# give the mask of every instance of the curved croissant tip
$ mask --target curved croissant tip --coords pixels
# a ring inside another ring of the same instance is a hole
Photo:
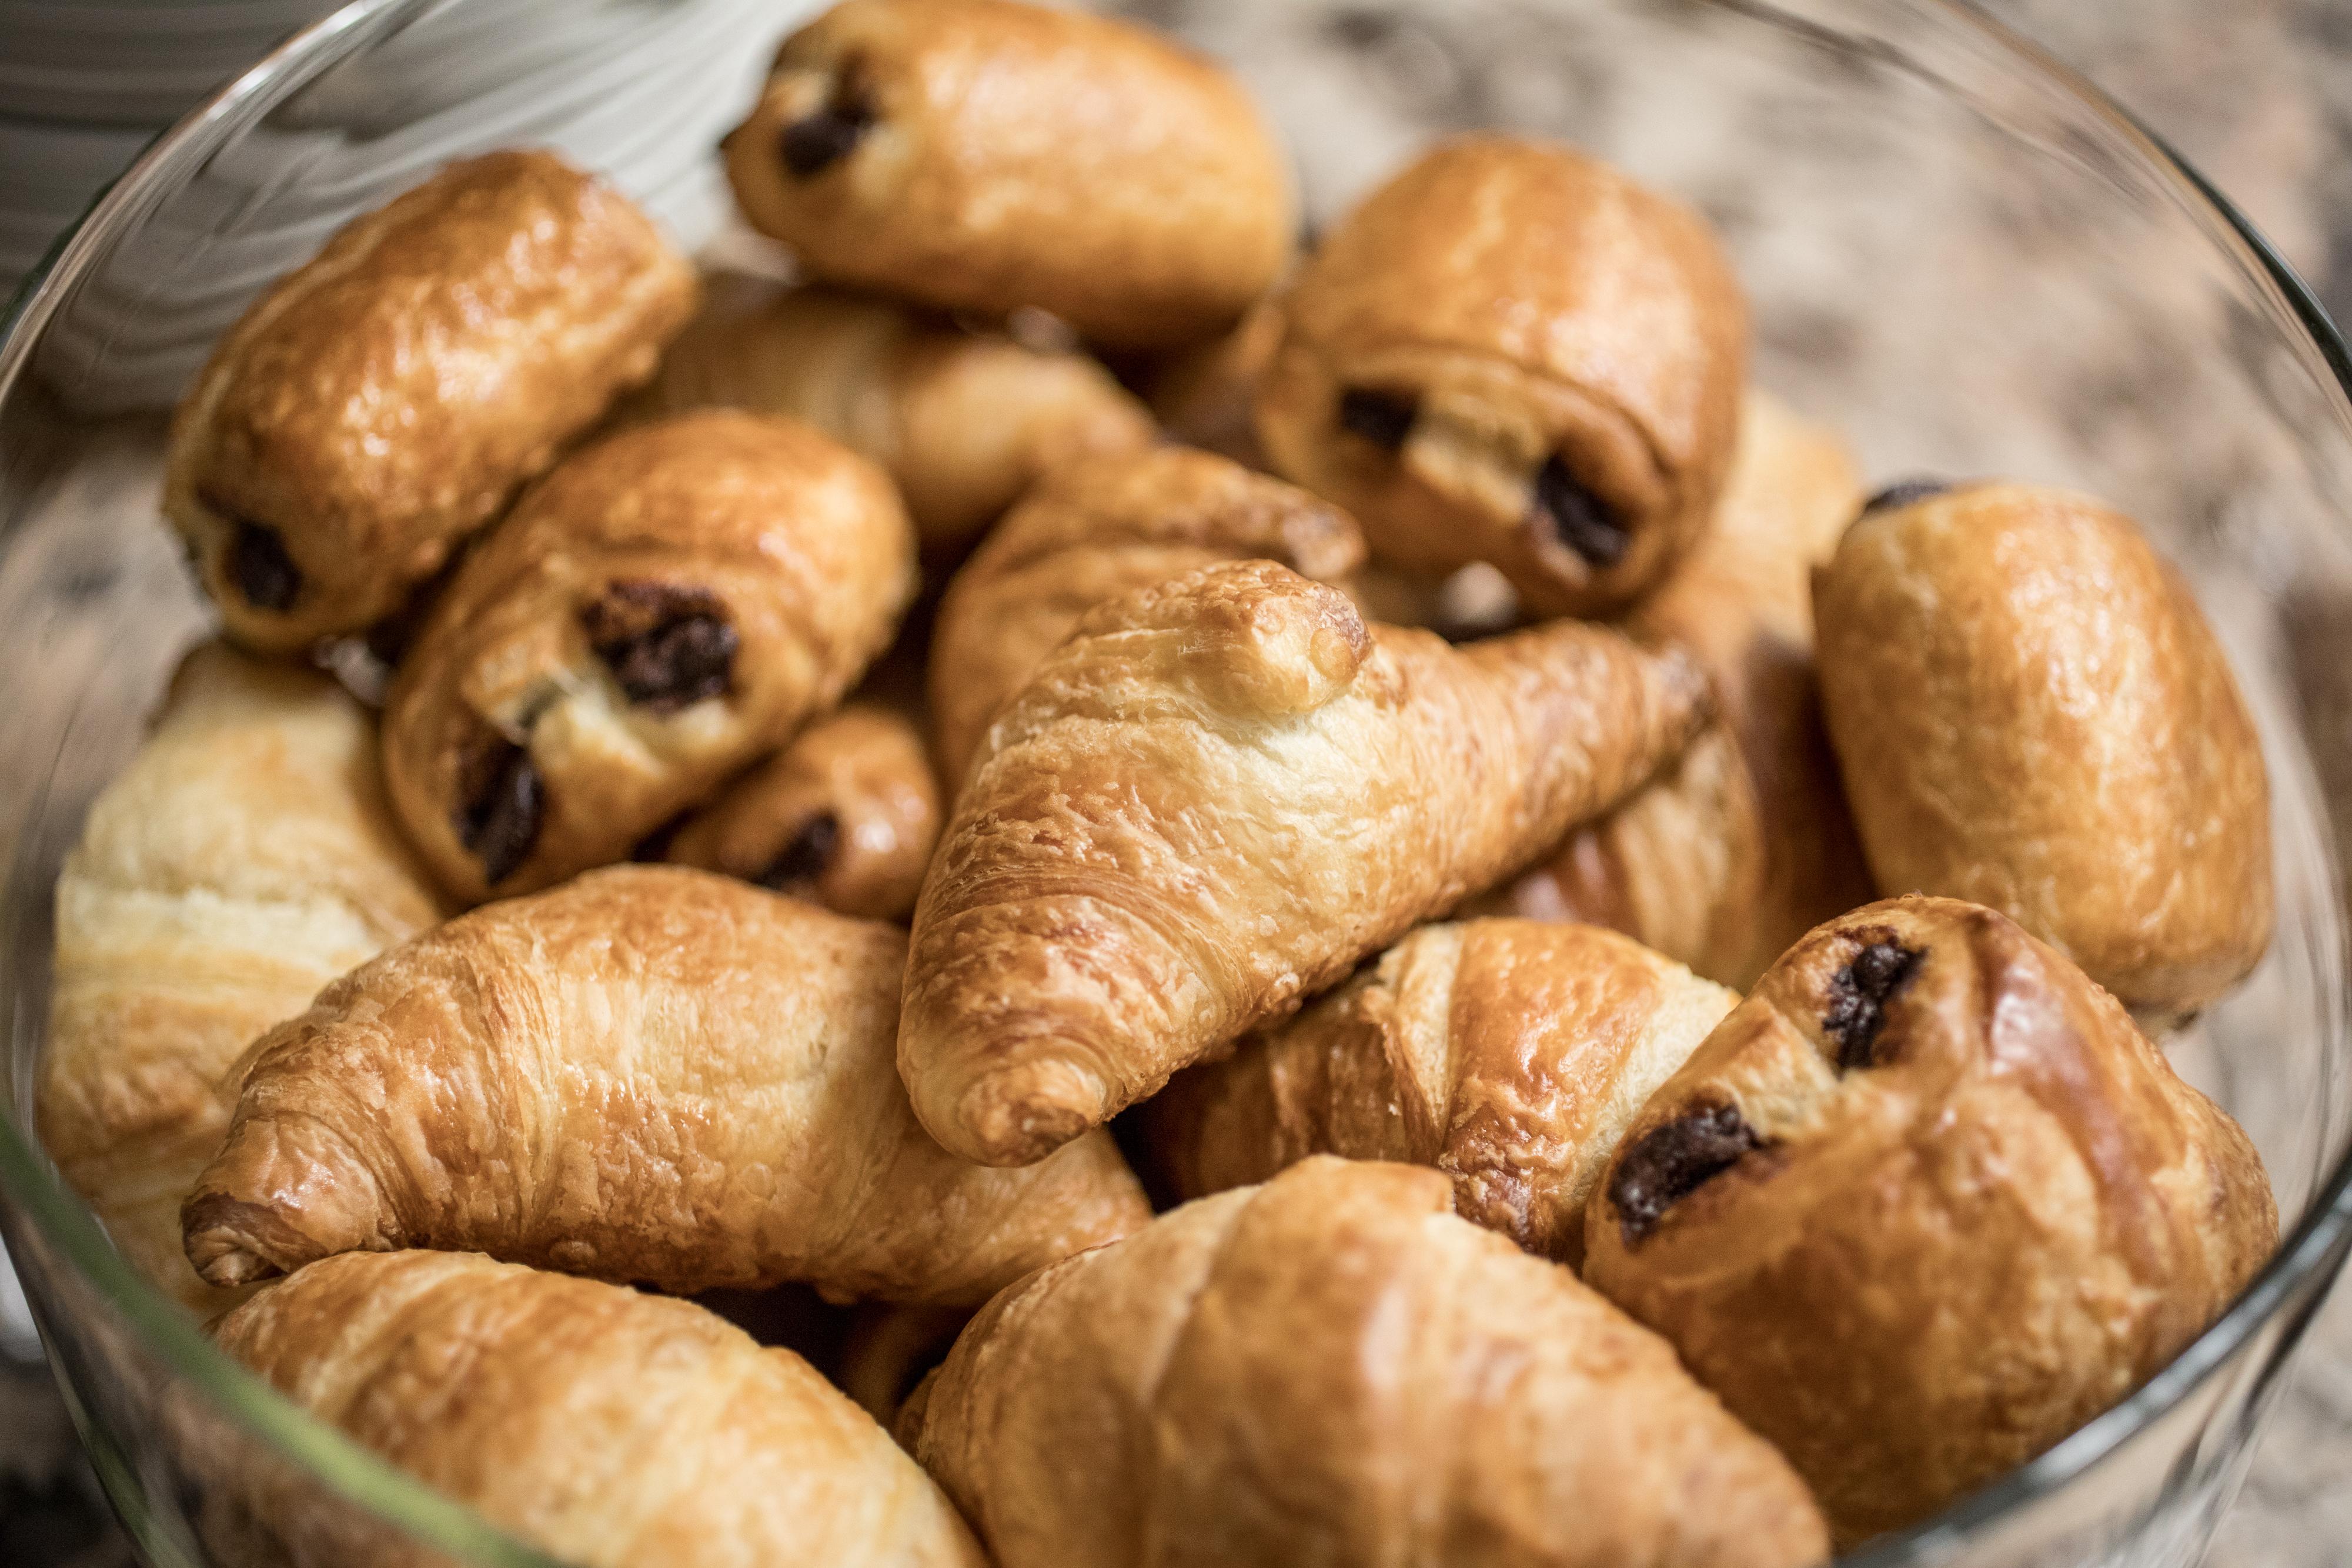
[[[940,1140],[951,1152],[979,1164],[995,1166],[1024,1166],[1036,1164],[1106,1120],[1109,1112],[1098,1087],[1066,1061],[1045,1060],[984,1077],[970,1085],[957,1102],[952,1137]],[[1030,1041],[1027,1048],[1053,1053],[1052,1042]]]
[[[255,1283],[289,1271],[293,1266],[266,1256],[253,1232],[275,1225],[284,1228],[268,1210],[224,1194],[215,1193],[194,1196],[183,1209],[183,1242],[189,1262],[200,1278],[214,1287],[231,1288]]]
[[[1233,704],[1275,713],[1300,713],[1318,707],[1346,690],[1372,650],[1371,632],[1351,600],[1333,587],[1285,574],[1288,581],[1244,584],[1243,591],[1207,600],[1201,606],[1200,626],[1213,634],[1192,649],[1195,675],[1206,688]]]

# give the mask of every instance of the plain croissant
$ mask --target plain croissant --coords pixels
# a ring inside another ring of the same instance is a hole
[[[1001,713],[951,817],[915,914],[898,1059],[922,1122],[951,1151],[993,1165],[1031,1163],[1157,1089],[1170,1076],[1344,976],[1358,959],[1510,873],[1631,789],[1683,745],[1706,710],[1704,681],[1675,656],[1651,654],[1612,631],[1564,621],[1460,651],[1424,632],[1367,625],[1344,593],[1263,560],[1215,565],[1092,611]]]
[[[56,887],[56,964],[38,1113],[44,1144],[141,1271],[200,1312],[226,1304],[190,1271],[180,1245],[179,1206],[220,1144],[228,1113],[217,1092],[224,1075],[254,1037],[301,1010],[329,980],[440,917],[439,903],[392,821],[379,779],[372,719],[331,679],[208,643],[184,660],[151,737],[95,803]]]
[[[1041,1271],[989,1303],[898,1418],[899,1436],[957,1502],[1001,1568],[1475,1563],[1489,1568],[1794,1568],[1827,1559],[1824,1524],[1789,1465],[1685,1375],[1669,1348],[1559,1268],[1451,1215],[1445,1179],[1425,1169],[1317,1156],[1267,1183],[1185,1205],[1132,1238]]]
[[[762,1347],[701,1306],[462,1254],[420,1250],[326,1259],[263,1291],[211,1327],[221,1347],[348,1437],[525,1542],[583,1568],[753,1568],[796,1562],[842,1568],[984,1568],[984,1559],[948,1500],[878,1426],[792,1351]],[[272,1468],[211,1460],[224,1480],[208,1500],[205,1533],[224,1562],[289,1561],[305,1568],[388,1568],[424,1561],[412,1539]]]
[[[190,1260],[214,1283],[246,1282],[338,1252],[425,1246],[460,1249],[677,1291],[805,1281],[830,1297],[975,1302],[1027,1270],[1127,1232],[1149,1218],[1141,1190],[1106,1134],[1076,1144],[1052,1163],[1021,1174],[978,1169],[941,1151],[915,1123],[890,1061],[904,935],[698,870],[628,865],[588,874],[547,894],[482,907],[362,967],[254,1047],[226,1142],[184,1211]]]
[[[1313,1153],[1433,1166],[1452,1178],[1457,1213],[1572,1267],[1582,1259],[1584,1204],[1602,1167],[1652,1091],[1672,1075],[1738,998],[1628,937],[1596,926],[1490,919],[1424,926],[1389,950],[1372,968],[1223,1061],[1190,1067],[1143,1108],[1154,1156],[1178,1194],[1189,1197],[1261,1181]]]

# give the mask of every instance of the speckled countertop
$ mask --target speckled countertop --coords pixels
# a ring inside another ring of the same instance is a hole
[[[2237,201],[2315,286],[2337,320],[2352,319],[2352,5],[2343,0],[2137,0],[2115,5],[2086,0],[1983,0],[1986,7],[2102,84],[2185,152]],[[2314,1326],[2236,1507],[2224,1521],[2210,1561],[2214,1568],[2336,1568],[2352,1560],[2352,1291],[2339,1289]],[[132,1558],[105,1516],[44,1369],[9,1355],[26,1347],[0,1343],[0,1563],[14,1568],[116,1568]],[[1358,5],[1330,5],[1332,47],[1365,50],[1368,69],[1448,74],[1476,70],[1478,62],[1448,57],[1462,43],[1390,26],[1377,0]]]

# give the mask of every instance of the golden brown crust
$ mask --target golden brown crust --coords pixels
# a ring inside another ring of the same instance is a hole
[[[819,287],[736,290],[714,303],[673,345],[643,403],[651,410],[672,413],[717,404],[804,419],[884,467],[898,486],[927,549],[950,549],[968,542],[1048,471],[1082,456],[1144,448],[1154,439],[1152,418],[1100,365],[1082,353],[1034,349],[1001,332],[973,331],[879,298]]]
[[[1784,1451],[1812,1485],[1843,1545],[1909,1524],[2044,1448],[2121,1396],[2179,1353],[2249,1280],[2276,1242],[2276,1211],[2255,1150],[2235,1123],[2177,1077],[2110,995],[2001,914],[1950,899],[1906,898],[1875,904],[1825,925],[1793,947],[1641,1113],[1587,1210],[1587,1280],[1671,1341],[1697,1377]]]
[[[950,583],[936,622],[929,663],[929,702],[942,775],[960,784],[997,710],[1094,606],[1221,560],[1268,559],[1318,580],[1342,579],[1362,562],[1362,540],[1351,517],[1299,489],[1207,453],[1182,447],[1165,447],[1136,455],[1098,458],[1055,473],[1002,521]]]
[[[1608,817],[1575,832],[1554,857],[1477,907],[1496,913],[1607,923],[1727,984],[1744,988],[1804,932],[1874,896],[1821,716],[1811,653],[1811,568],[1828,558],[1862,502],[1859,474],[1842,440],[1766,393],[1748,392],[1737,455],[1711,528],[1663,587],[1630,617],[1628,627],[1644,639],[1684,646],[1709,674],[1718,698],[1720,727],[1696,742],[1679,763]]]
[[[572,456],[531,491],[467,558],[395,674],[383,719],[387,781],[404,826],[449,890],[470,900],[529,891],[626,855],[646,836],[835,703],[888,640],[915,585],[913,533],[886,476],[814,429],[782,418],[711,410],[628,430]]]
[[[150,738],[94,804],[58,879],[50,1022],[38,1106],[42,1141],[69,1182],[94,1206],[120,1247],[148,1277],[198,1312],[217,1312],[226,1301],[191,1273],[179,1244],[178,1206],[219,1144],[228,1113],[217,1092],[229,1065],[256,1036],[300,1010],[334,977],[441,917],[438,899],[392,821],[378,777],[373,722],[331,679],[207,643],[184,660]]]
[[[1378,965],[1223,1060],[1186,1069],[1144,1108],[1153,1155],[1185,1198],[1262,1181],[1314,1153],[1436,1166],[1453,1180],[1454,1212],[1572,1268],[1582,1259],[1584,1203],[1624,1127],[1738,998],[1624,936],[1595,926],[1487,919],[1422,927],[1383,955]]]
[[[790,1350],[761,1348],[738,1329],[695,1304],[495,1262],[475,1254],[412,1251],[328,1259],[265,1291],[211,1327],[222,1348],[344,1435],[530,1545],[586,1568],[751,1568],[782,1563],[984,1568],[984,1558],[946,1498],[879,1427]],[[409,1538],[269,1470],[230,1471],[226,1490],[275,1537],[288,1561],[319,1568],[371,1568],[422,1561]]]
[[[662,857],[669,862],[710,870],[810,900],[842,915],[901,921],[910,913],[941,829],[941,799],[922,736],[908,718],[877,706],[853,703],[809,726],[784,749],[739,779],[682,826]]]
[[[1295,215],[1286,161],[1244,89],[1223,68],[1134,24],[1009,0],[845,0],[786,40],[758,105],[725,144],[730,178],[752,225],[791,246],[812,274],[905,295],[940,308],[999,315],[1027,306],[1053,312],[1092,339],[1139,349],[1196,341],[1233,323],[1276,278],[1291,248]]]
[[[1105,1134],[1031,1171],[973,1168],[940,1151],[915,1123],[891,1062],[904,935],[711,874],[677,867],[624,866],[586,874],[552,892],[478,909],[361,967],[254,1048],[227,1139],[184,1211],[190,1260],[215,1282],[247,1281],[342,1251],[454,1248],[679,1291],[807,1281],[829,1297],[972,1303],[1029,1270],[1130,1230],[1150,1217],[1139,1188]]]
[[[1815,580],[1823,704],[1873,873],[1881,888],[1950,894],[2000,908],[2071,956],[2130,1006],[2159,1013],[2193,1010],[2214,999],[2252,969],[2267,947],[2273,922],[2268,789],[2258,737],[2221,650],[2185,583],[2126,517],[2087,497],[2047,488],[1990,482],[1965,486],[1864,517]]]
[[[1821,1519],[1788,1466],[1686,1377],[1667,1348],[1559,1270],[1449,1214],[1447,1183],[1429,1170],[1316,1157],[1267,1183],[1185,1206],[1127,1240],[1044,1270],[991,1302],[901,1417],[899,1432],[973,1523],[1000,1568],[1164,1563],[1475,1563],[1496,1568],[1590,1568],[1637,1563],[1662,1568],[1796,1568],[1827,1557]]]
[[[1498,880],[1631,789],[1683,745],[1706,711],[1704,684],[1677,658],[1651,654],[1607,629],[1563,622],[1457,652],[1429,633],[1366,624],[1344,594],[1265,560],[1223,563],[1096,608],[1001,712],[959,798],[916,913],[898,1059],[920,1117],[950,1150],[990,1163],[1027,1163],[1157,1089],[1169,1074],[1283,1014],[1411,927]]]
[[[1699,216],[1565,146],[1483,134],[1441,143],[1375,192],[1331,232],[1286,295],[1286,332],[1257,394],[1258,434],[1278,471],[1355,512],[1377,557],[1433,575],[1481,559],[1501,568],[1534,614],[1601,614],[1623,609],[1661,580],[1704,531],[1732,455],[1745,371],[1746,308],[1727,262]]]
[[[199,575],[236,641],[279,652],[364,627],[398,610],[407,596],[623,392],[649,377],[662,345],[692,314],[698,288],[691,267],[624,196],[545,152],[503,152],[457,163],[338,233],[317,257],[278,281],[222,340],[175,413],[163,509],[194,549]]]

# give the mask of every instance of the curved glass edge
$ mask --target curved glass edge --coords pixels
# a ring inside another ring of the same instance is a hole
[[[330,1490],[442,1551],[515,1568],[560,1568],[456,1503],[359,1448],[217,1351],[179,1308],[131,1269],[7,1116],[0,1116],[0,1193],[19,1206],[129,1322],[168,1370],[201,1386],[248,1431],[310,1468]],[[2352,1151],[2323,1180],[2302,1220],[2232,1306],[2144,1385],[2044,1453],[1922,1523],[1839,1557],[1840,1568],[1895,1568],[1921,1562],[2083,1475],[2214,1375],[2306,1284],[2323,1293],[2352,1251]],[[355,0],[293,37],[150,145],[27,276],[0,315],[0,397],[17,381],[67,280],[142,206],[150,186],[174,167],[209,153],[268,107],[270,87],[293,75],[308,76],[426,10],[438,0]],[[1971,29],[2066,91],[2140,161],[2171,183],[2184,209],[2221,222],[2211,237],[2242,274],[2298,325],[2333,379],[2339,420],[2352,432],[2352,350],[2306,283],[2252,223],[2183,155],[2089,79],[1966,0],[1914,0]],[[2276,1355],[2291,1354],[2308,1313],[2283,1339]]]

